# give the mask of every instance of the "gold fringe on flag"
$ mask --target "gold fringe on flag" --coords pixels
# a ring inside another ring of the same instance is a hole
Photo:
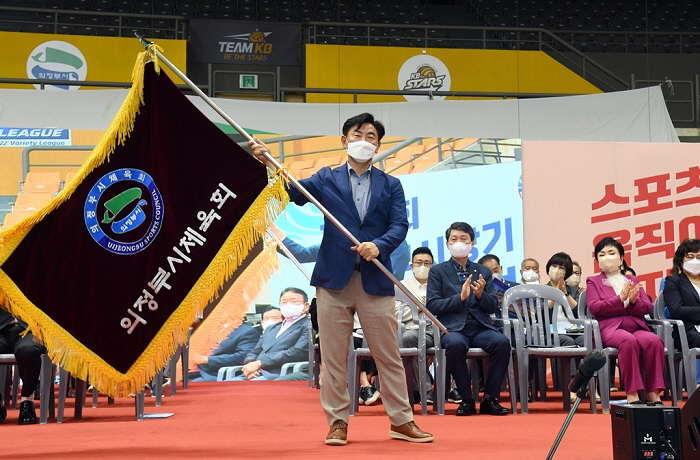
[[[260,194],[235,227],[212,261],[180,305],[166,321],[147,348],[126,373],[119,372],[82,344],[30,301],[4,272],[0,269],[0,304],[14,316],[27,323],[36,340],[45,345],[51,360],[76,377],[87,381],[101,392],[113,397],[138,393],[164,367],[179,345],[185,344],[188,330],[198,314],[218,293],[225,282],[233,273],[289,200],[285,188],[285,183],[278,173],[270,175],[268,185]],[[68,199],[90,172],[108,160],[117,145],[123,144],[132,131],[136,116],[143,102],[144,70],[146,63],[154,62],[157,71],[160,71],[152,44],[147,51],[138,54],[132,74],[132,87],[110,126],[74,179],[49,203],[35,214],[0,232],[0,265],[5,262],[33,226]]]

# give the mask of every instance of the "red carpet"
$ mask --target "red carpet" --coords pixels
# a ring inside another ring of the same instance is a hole
[[[146,413],[175,412],[172,418],[135,422],[133,400],[120,398],[114,406],[108,406],[102,397],[98,408],[85,407],[82,420],[72,420],[73,407],[67,408],[63,425],[52,420],[46,425],[16,426],[17,410],[9,410],[7,419],[0,427],[3,443],[0,458],[126,458],[131,457],[198,458],[395,458],[402,456],[417,458],[448,458],[457,453],[474,458],[522,459],[544,459],[566,417],[561,405],[561,396],[554,392],[548,394],[551,401],[531,403],[528,415],[455,417],[455,404],[447,404],[448,415],[416,416],[417,425],[435,435],[435,442],[428,444],[413,444],[388,438],[389,422],[381,405],[371,407],[361,406],[359,414],[350,418],[348,446],[328,447],[323,444],[327,426],[319,402],[319,390],[308,388],[306,382],[214,382],[191,384],[186,392],[179,387],[176,397],[165,397],[163,407],[154,408],[154,398],[146,398]],[[609,415],[594,415],[582,404],[554,457],[564,459],[612,459],[612,441]]]

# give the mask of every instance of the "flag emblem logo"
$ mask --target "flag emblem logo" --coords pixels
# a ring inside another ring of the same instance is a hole
[[[155,238],[161,229],[164,214],[162,197],[155,183],[150,175],[142,170],[131,168],[122,168],[106,174],[95,183],[85,201],[85,221],[87,229],[94,241],[110,252],[122,255],[130,255],[143,251]]]

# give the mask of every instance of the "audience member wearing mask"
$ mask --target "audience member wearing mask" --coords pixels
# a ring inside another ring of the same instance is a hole
[[[262,314],[260,327],[263,334],[267,328],[272,325],[282,322],[284,318],[281,311],[278,307],[271,306],[266,309]]]
[[[521,264],[521,280],[522,284],[539,284],[540,280],[539,269],[539,263],[535,259],[529,258],[525,258]]]
[[[425,247],[417,247],[412,254],[411,268],[414,276],[403,280],[402,283],[411,293],[425,304],[426,302],[428,277],[430,270],[433,265],[433,255],[429,248]],[[399,309],[403,309],[402,321],[405,325],[406,329],[403,335],[403,347],[418,347],[418,329],[417,318],[414,319],[410,308],[404,308],[404,303],[397,300],[395,306],[398,314]],[[432,329],[430,326],[426,330],[426,344],[429,348],[434,346],[434,339]]]
[[[499,306],[495,294],[490,270],[468,259],[474,240],[474,232],[471,226],[463,222],[455,222],[447,229],[445,237],[448,249],[452,257],[447,261],[433,266],[429,272],[427,302],[427,308],[439,319],[450,334],[441,334],[441,342],[446,351],[446,359],[447,369],[454,378],[457,388],[463,399],[456,412],[459,417],[476,414],[476,407],[470,383],[469,370],[466,360],[466,354],[470,347],[483,348],[489,355],[488,373],[484,387],[484,393],[480,408],[481,414],[498,415],[506,415],[509,411],[499,404],[500,389],[507,369],[511,351],[510,342],[491,321],[489,315],[498,312]]]
[[[581,281],[582,272],[581,265],[576,261],[572,261],[572,275],[566,278],[565,283],[566,281],[567,286],[572,287],[571,294],[578,305],[580,294],[586,289],[580,285]],[[578,311],[573,313],[578,317]]]
[[[675,253],[673,261],[675,274],[665,278],[665,284],[663,292],[664,300],[672,318],[682,320],[686,331],[689,347],[700,347],[700,239],[687,239],[680,244]],[[697,368],[696,382],[700,389],[700,359]],[[674,340],[676,344],[680,344],[678,333],[674,328]]]
[[[574,292],[578,289],[570,287],[566,284],[565,280],[572,276],[573,270],[573,263],[569,255],[563,252],[560,252],[553,255],[547,262],[546,269],[550,280],[547,284],[560,290],[564,295],[569,305],[573,312],[577,310],[577,303],[573,296]],[[550,300],[548,304],[551,323],[556,324],[560,343],[561,346],[584,346],[584,339],[583,334],[572,335],[564,332],[574,327],[571,323],[566,315],[562,306],[557,304],[557,308],[554,312],[554,302]]]
[[[514,282],[504,279],[503,274],[503,270],[501,265],[500,260],[496,255],[492,254],[486,254],[479,259],[478,263],[484,266],[490,270],[493,278],[497,279],[502,282],[509,287],[517,286],[519,283]]]
[[[239,380],[285,380],[289,378],[279,377],[282,365],[289,362],[308,361],[309,338],[308,329],[310,322],[307,314],[309,306],[307,294],[302,290],[291,286],[281,292],[279,303],[281,313],[284,318],[281,322],[268,325],[255,346],[247,355],[244,360],[243,375]]]
[[[198,355],[193,357],[193,362],[197,364],[197,370],[189,372],[189,377],[191,381],[216,381],[219,369],[222,367],[243,365],[246,355],[254,348],[260,337],[260,333],[255,329],[246,323],[242,323],[230,333],[228,337],[222,341],[210,356]],[[279,309],[271,307],[263,313],[263,331],[266,326],[266,320],[270,324],[274,324],[272,318],[277,318],[277,322],[281,321],[282,317]]]
[[[653,306],[636,277],[627,277],[621,273],[624,256],[624,247],[612,237],[605,237],[596,244],[594,254],[602,273],[587,278],[586,301],[590,311],[599,323],[603,346],[617,348],[621,378],[627,394],[627,402],[634,404],[643,403],[639,397],[638,391],[646,388],[648,401],[661,405],[659,392],[664,386],[663,370],[664,346],[662,340],[650,330],[644,320],[644,315],[652,312]],[[640,365],[640,351],[644,364],[646,375],[642,376]]]

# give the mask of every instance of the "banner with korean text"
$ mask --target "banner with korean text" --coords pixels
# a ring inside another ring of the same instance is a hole
[[[140,53],[133,74],[134,85],[113,122],[75,178],[45,208],[0,233],[0,305],[27,323],[34,336],[47,346],[50,357],[76,377],[87,380],[100,391],[115,396],[138,392],[165,364],[177,346],[183,343],[198,312],[211,300],[245,258],[288,199],[280,176],[268,177],[267,169],[241,148],[197,110],[164,73],[151,53]]]
[[[626,262],[634,269],[648,294],[655,298],[662,278],[668,275],[676,247],[685,239],[700,237],[700,146],[694,144],[626,143],[588,143],[532,142],[524,141],[523,146],[523,184],[524,190],[525,256],[539,260],[543,281],[547,280],[543,265],[556,252],[563,251],[582,264],[583,279],[600,271],[593,259],[594,244],[604,236],[612,236],[624,246]]]

